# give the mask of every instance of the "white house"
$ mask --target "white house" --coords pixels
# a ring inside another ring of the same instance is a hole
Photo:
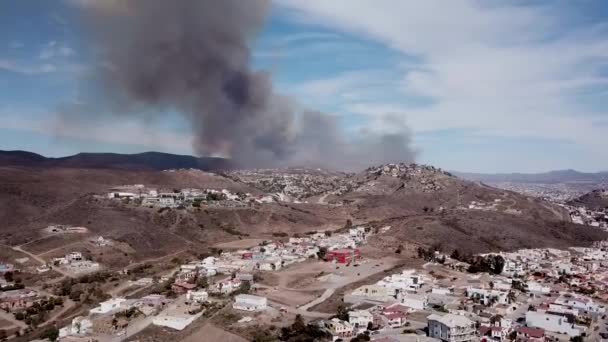
[[[233,304],[233,308],[235,309],[249,311],[257,311],[264,310],[268,307],[267,302],[267,298],[263,297],[245,294],[242,294],[235,296],[235,301]]]
[[[404,305],[415,310],[424,310],[428,305],[428,297],[424,295],[415,294],[409,293],[400,293],[397,298],[400,303]]]
[[[378,285],[389,288],[394,290],[395,295],[400,292],[407,291],[417,291],[425,283],[421,275],[416,273],[415,270],[405,270],[398,274],[394,274],[386,277],[377,283]]]
[[[551,290],[550,286],[545,286],[540,283],[532,281],[528,281],[530,282],[527,282],[527,289],[529,292],[545,294],[549,294]]]
[[[123,298],[114,298],[100,303],[99,307],[94,308],[90,310],[91,315],[92,314],[103,314],[111,312],[120,309],[123,303],[125,303],[127,300]]]
[[[506,259],[505,262],[502,272],[502,274],[504,274],[510,276],[517,274],[521,275],[522,273],[523,275],[524,271],[522,263],[510,259]]]
[[[195,291],[189,290],[186,295],[186,300],[194,302],[201,303],[205,302],[208,300],[209,296],[207,292],[203,290]]]
[[[352,311],[348,312],[349,322],[351,324],[356,328],[367,328],[368,324],[373,322],[373,316],[369,311],[365,310],[355,310],[357,311]]]
[[[430,337],[437,338],[446,342],[466,342],[475,340],[476,336],[475,337],[476,332],[475,323],[469,319],[461,315],[447,314],[443,316],[432,314],[427,317],[428,325],[428,333]]]
[[[168,316],[170,315],[162,316],[158,316],[154,317],[152,322],[154,325],[168,327],[177,330],[181,331],[202,315],[202,311],[201,313],[191,316],[184,317],[180,316]]]
[[[605,313],[605,307],[596,303],[590,298],[578,295],[562,295],[555,300],[555,304],[571,307],[578,310],[582,312]]]
[[[547,331],[560,333],[569,335],[570,336],[579,336],[581,333],[581,329],[578,328],[565,317],[560,315],[555,315],[540,311],[526,311],[526,326],[533,327],[545,329]]]
[[[73,319],[70,325],[69,325],[59,330],[59,337],[75,336],[80,336],[85,335],[91,331],[93,325],[91,321],[86,317],[78,316]]]
[[[503,291],[484,289],[469,287],[466,290],[467,297],[476,300],[485,305],[500,304],[508,304],[508,293]]]

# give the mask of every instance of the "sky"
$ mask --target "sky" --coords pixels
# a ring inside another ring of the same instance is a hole
[[[608,3],[600,0],[567,1],[359,0],[275,0],[264,28],[251,44],[253,69],[270,69],[277,92],[291,96],[299,105],[334,115],[347,136],[355,137],[366,129],[386,133],[411,132],[418,162],[453,170],[472,172],[537,172],[559,169],[598,171],[608,169],[608,115],[606,107],[608,88]],[[79,107],[95,113],[96,108],[83,102],[90,90],[86,81],[92,62],[92,49],[81,29],[81,0],[0,0],[0,150],[28,150],[48,156],[62,156],[83,152],[110,152],[133,153],[153,150],[192,155],[192,133],[182,116],[171,112],[145,120],[118,117],[114,120],[93,120],[88,126],[78,121],[56,120],[60,116]]]

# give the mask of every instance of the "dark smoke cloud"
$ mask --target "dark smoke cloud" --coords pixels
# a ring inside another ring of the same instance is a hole
[[[107,0],[93,3],[85,8],[85,21],[94,47],[100,51],[99,78],[103,80],[105,93],[111,101],[131,108],[135,106],[176,110],[188,119],[194,133],[193,148],[198,155],[221,154],[229,156],[242,167],[259,167],[301,165],[322,166],[344,169],[364,167],[373,163],[389,161],[411,161],[413,157],[407,134],[391,136],[365,135],[350,139],[343,137],[333,117],[317,112],[304,112],[297,116],[290,100],[273,92],[271,76],[268,72],[251,70],[249,44],[261,28],[268,14],[270,2],[266,0]]]

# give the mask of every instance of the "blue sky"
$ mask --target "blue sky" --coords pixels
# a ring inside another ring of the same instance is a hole
[[[605,111],[608,86],[608,5],[605,1],[487,1],[323,0],[277,0],[261,33],[252,44],[252,63],[255,68],[272,70],[277,93],[290,95],[299,106],[334,114],[349,137],[366,130],[387,133],[410,131],[420,161],[453,170],[481,172],[531,172],[570,168],[588,171],[608,170],[608,116]],[[80,105],[87,88],[84,81],[91,64],[91,47],[80,33],[79,12],[85,0],[25,1],[8,0],[0,2],[0,148],[29,150],[49,156],[60,156],[86,151],[136,152],[154,150],[191,154],[189,125],[176,113],[167,113],[163,117],[144,122],[124,117],[114,120],[100,120],[84,126],[54,119],[67,108]]]

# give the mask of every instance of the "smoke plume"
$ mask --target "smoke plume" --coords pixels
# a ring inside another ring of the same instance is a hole
[[[85,10],[85,20],[92,44],[99,52],[98,80],[102,78],[106,96],[116,103],[177,111],[189,120],[194,134],[193,149],[199,155],[219,154],[229,156],[241,167],[261,167],[299,165],[322,166],[344,169],[363,167],[375,162],[411,160],[414,153],[409,149],[409,135],[380,136],[372,134],[349,139],[342,134],[333,117],[317,112],[296,113],[291,101],[286,97],[274,94],[270,72],[254,70],[250,67],[250,43],[264,24],[270,5],[269,0],[129,0],[117,1],[107,0],[91,3]]]

